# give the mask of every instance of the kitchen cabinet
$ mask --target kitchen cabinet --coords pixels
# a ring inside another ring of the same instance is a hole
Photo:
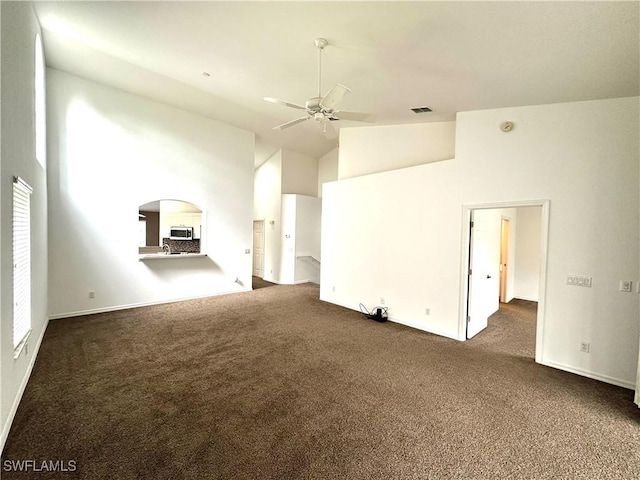
[[[193,227],[194,231],[194,239],[200,239],[201,235],[201,213],[169,213],[162,215],[163,231],[163,237],[169,237],[169,228],[176,226],[180,226]]]

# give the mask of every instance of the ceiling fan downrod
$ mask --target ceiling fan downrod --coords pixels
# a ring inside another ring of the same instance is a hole
[[[318,57],[318,98],[322,98],[321,82],[322,68],[322,61],[321,63],[322,55],[322,50],[328,45],[328,41],[323,38],[317,38],[315,41],[315,45],[318,49],[319,52]]]

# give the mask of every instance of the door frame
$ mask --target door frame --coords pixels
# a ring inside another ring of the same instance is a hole
[[[510,253],[511,239],[511,218],[507,216],[502,215],[501,220],[500,245],[500,269],[499,273],[500,277],[499,298],[500,302],[505,303],[509,293],[513,293],[508,290],[508,276],[512,261]],[[506,246],[506,261],[503,262],[504,258],[505,248]],[[505,236],[505,223],[507,227]]]
[[[469,227],[473,210],[486,209],[499,209],[525,207],[541,207],[540,250],[540,256],[539,293],[537,313],[536,328],[535,359],[536,363],[542,363],[546,299],[546,288],[549,226],[550,200],[545,199],[541,200],[517,201],[462,204],[462,238],[461,247],[460,282],[461,286],[460,295],[458,340],[466,341],[466,327],[468,311],[468,291],[469,287],[468,274],[470,251],[471,232]]]

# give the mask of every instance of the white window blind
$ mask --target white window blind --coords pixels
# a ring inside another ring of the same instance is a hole
[[[14,349],[19,353],[31,329],[31,259],[30,236],[30,203],[32,188],[19,177],[15,177],[13,185],[13,287],[14,305],[13,328],[13,339]]]

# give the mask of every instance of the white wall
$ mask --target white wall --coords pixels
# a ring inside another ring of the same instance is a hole
[[[340,133],[340,143],[338,173],[338,178],[343,179],[444,160],[453,158],[455,150],[455,122],[434,122],[421,124],[341,128]]]
[[[282,150],[282,194],[295,194],[317,196],[318,168],[318,160],[310,156],[287,150]]]
[[[251,289],[251,255],[244,253],[252,244],[254,134],[201,116],[113,89],[55,70],[48,70],[49,116],[49,243],[51,254],[49,258],[50,312],[53,317]],[[139,205],[158,199],[179,199],[193,203],[203,209],[203,241],[205,258],[139,261],[136,238]],[[87,298],[90,290],[95,292],[95,299]]]
[[[282,151],[280,150],[273,155],[254,172],[254,220],[265,220],[264,239],[264,263],[263,278],[268,281],[278,283],[280,282],[281,238],[281,208],[282,162]]]
[[[539,287],[540,265],[539,260],[541,253],[540,239],[541,223],[541,207],[521,207],[517,209],[517,234],[514,239],[515,241],[515,262],[514,269],[515,273],[514,292],[514,297],[537,302],[539,298]]]
[[[628,98],[470,112],[457,114],[456,159],[324,184],[323,197],[321,299],[356,309],[359,303],[376,304],[385,296],[390,316],[397,321],[438,334],[463,339],[460,318],[462,291],[461,260],[463,253],[462,205],[550,199],[550,217],[544,331],[542,336],[541,363],[628,387],[634,387],[638,362],[638,337],[639,295],[618,292],[619,279],[639,280],[639,186],[638,97]],[[346,135],[341,138],[340,161],[372,150]],[[566,286],[567,274],[593,276],[592,289]],[[396,155],[393,141],[358,163]],[[507,119],[516,123],[511,133],[503,133],[498,126]],[[591,342],[591,354],[578,351],[582,341]],[[425,316],[425,307],[432,313]]]
[[[338,180],[338,149],[337,147],[332,150],[318,159],[318,191],[317,196],[321,198],[322,192],[322,185],[327,182]]]
[[[1,28],[1,96],[2,114],[1,121],[0,176],[2,180],[0,190],[0,304],[0,452],[4,445],[16,410],[28,378],[47,324],[47,196],[46,171],[35,158],[34,119],[34,66],[35,38],[40,29],[30,3],[22,2],[0,2]],[[33,187],[31,202],[31,295],[32,331],[26,346],[17,359],[13,359],[13,241],[12,218],[12,184],[14,175],[21,177]]]

